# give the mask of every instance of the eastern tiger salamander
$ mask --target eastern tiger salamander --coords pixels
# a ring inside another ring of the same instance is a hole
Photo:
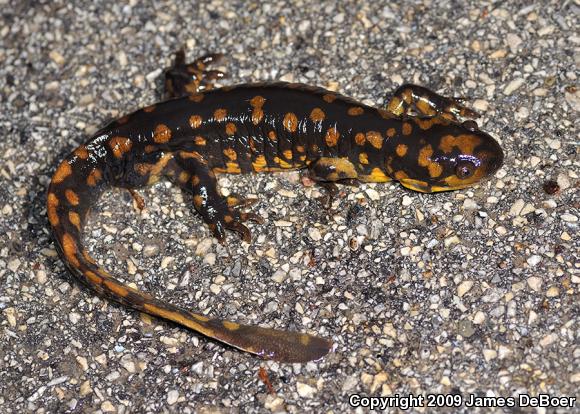
[[[242,223],[248,220],[261,221],[258,215],[241,210],[250,202],[238,196],[223,197],[216,186],[216,173],[240,174],[305,169],[311,178],[321,183],[397,181],[410,189],[426,193],[462,189],[492,175],[502,165],[503,153],[498,143],[471,120],[460,122],[458,117],[473,118],[476,114],[462,105],[459,100],[441,96],[423,87],[407,84],[400,87],[385,108],[374,108],[328,90],[296,83],[246,84],[214,89],[214,81],[224,74],[208,67],[222,55],[207,55],[187,65],[183,53],[178,53],[175,64],[165,72],[166,88],[171,99],[146,107],[109,124],[64,159],[55,171],[47,195],[47,214],[58,252],[70,272],[98,294],[143,312],[181,324],[209,337],[262,357],[287,362],[303,362],[320,358],[331,350],[333,342],[312,335],[264,328],[215,319],[177,307],[123,284],[98,265],[83,246],[82,234],[89,210],[105,189],[111,186],[133,189],[152,184],[165,176],[190,194],[194,205],[217,239],[223,242],[227,230],[238,232],[245,241],[250,241],[250,230]]]

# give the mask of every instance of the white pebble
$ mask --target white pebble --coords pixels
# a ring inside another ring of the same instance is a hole
[[[172,390],[168,392],[167,397],[167,403],[170,405],[172,405],[176,403],[179,397],[179,392],[176,390]]]
[[[298,394],[303,398],[312,398],[314,394],[316,391],[316,389],[312,387],[307,384],[299,382],[298,381],[296,385]]]
[[[536,276],[532,276],[527,279],[527,283],[529,287],[533,290],[537,292],[539,292],[541,288],[543,282],[541,278]]]
[[[523,78],[517,78],[511,82],[504,88],[503,93],[506,95],[510,95],[523,85],[525,81],[524,80]]]
[[[533,255],[529,257],[528,256],[527,261],[528,265],[533,266],[531,267],[535,266],[541,262],[541,256],[537,255]]]
[[[462,297],[473,287],[474,283],[473,281],[469,280],[465,281],[464,281],[458,286],[457,291],[457,295],[460,297]]]

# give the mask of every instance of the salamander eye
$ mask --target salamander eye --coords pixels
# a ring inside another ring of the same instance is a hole
[[[456,176],[461,179],[465,179],[470,177],[471,176],[472,176],[475,171],[475,166],[472,162],[466,161],[461,161],[456,165],[455,172]]]

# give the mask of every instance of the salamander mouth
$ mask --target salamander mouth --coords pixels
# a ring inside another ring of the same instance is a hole
[[[461,184],[452,186],[446,185],[439,186],[437,185],[430,185],[423,181],[407,178],[400,180],[400,183],[405,187],[414,191],[425,193],[430,193],[450,191],[462,189],[469,187],[473,185],[473,183]]]

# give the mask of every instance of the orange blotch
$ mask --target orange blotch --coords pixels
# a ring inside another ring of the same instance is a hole
[[[223,121],[226,118],[227,114],[227,110],[222,108],[215,110],[213,115],[215,120],[219,122]]]
[[[277,141],[277,137],[275,131],[271,131],[268,133],[268,137],[271,141],[275,142]]]
[[[423,167],[427,167],[431,161],[430,157],[433,155],[433,149],[431,145],[426,145],[420,149],[418,159],[418,164]]]
[[[231,136],[235,134],[237,130],[237,128],[235,124],[230,122],[231,123],[227,123],[226,126],[225,131],[226,129],[226,134]]]
[[[321,122],[325,119],[325,115],[324,111],[320,108],[317,107],[313,109],[310,114],[310,119],[314,122]]]
[[[333,127],[328,129],[326,133],[325,140],[326,143],[328,147],[336,146],[338,142],[340,135],[341,134],[337,131],[336,127]]]
[[[235,150],[231,148],[227,148],[223,150],[224,155],[233,161],[237,159],[237,154]]]
[[[412,127],[410,123],[408,122],[404,122],[402,126],[402,134],[405,135],[410,135],[412,132]]]
[[[64,254],[67,261],[75,267],[79,267],[80,263],[76,255],[77,251],[77,242],[73,236],[68,233],[64,233],[61,241]]]
[[[363,108],[358,106],[354,106],[356,107],[352,107],[347,110],[348,115],[354,116],[358,116],[363,114],[364,112]]]
[[[291,160],[293,158],[293,154],[291,150],[287,150],[283,151],[283,154],[286,159]]]
[[[84,275],[90,283],[96,285],[100,285],[103,281],[103,279],[99,276],[97,275],[93,272],[89,271],[85,271],[84,274]]]
[[[199,146],[205,146],[206,144],[206,139],[201,136],[196,136],[194,139],[194,143]]]
[[[366,133],[366,140],[374,147],[378,149],[381,149],[383,144],[383,138],[381,134],[379,132],[375,131],[370,131]]]
[[[256,172],[260,172],[264,170],[265,169],[263,168],[267,166],[267,162],[264,156],[262,155],[260,155],[256,157],[256,158],[252,163],[252,165],[254,169]]]
[[[431,178],[436,178],[438,177],[442,174],[443,170],[442,166],[437,162],[431,161],[428,166],[428,170]]]
[[[264,97],[257,95],[250,100],[250,105],[254,108],[259,108],[263,106],[266,100]]]
[[[396,154],[400,157],[404,157],[406,154],[408,150],[408,146],[404,144],[398,144],[396,147]]]
[[[475,135],[463,134],[458,136],[448,135],[442,137],[439,146],[441,150],[448,154],[452,151],[453,147],[457,147],[462,154],[473,155],[475,147],[476,147],[481,143],[481,139]]]
[[[157,150],[157,147],[153,145],[146,145],[144,149],[147,154],[151,153]]]
[[[92,187],[96,186],[98,182],[102,179],[102,173],[100,169],[96,168],[94,168],[89,174],[86,180],[87,184],[88,185]]]
[[[189,123],[192,129],[195,129],[201,126],[202,122],[202,120],[201,116],[197,115],[191,115],[189,119]]]
[[[55,184],[61,183],[63,181],[69,176],[72,174],[72,168],[70,164],[69,164],[67,160],[64,160],[57,168],[52,178],[52,183]]]
[[[295,149],[296,149],[296,151],[300,153],[304,153],[305,151],[305,150],[304,146],[300,145],[297,145]]]
[[[80,218],[79,214],[73,211],[70,211],[68,215],[69,221],[72,224],[76,227],[79,232],[81,231],[80,224]]]
[[[111,280],[104,280],[103,283],[105,287],[109,289],[109,291],[110,291],[116,295],[122,297],[126,297],[129,293],[129,289],[125,286],[118,283],[114,282]]]
[[[262,107],[257,107],[253,109],[251,119],[252,117],[252,122],[254,125],[258,125],[263,119],[264,117],[264,111],[260,108]]]
[[[148,106],[144,108],[143,109],[144,112],[149,113],[153,112],[155,110],[156,106],[155,105],[152,105]]]
[[[132,142],[129,138],[116,136],[109,140],[109,146],[112,150],[113,154],[116,158],[120,158],[127,152],[132,148]]]
[[[355,141],[357,145],[364,145],[366,141],[365,135],[362,133],[357,133],[355,136]]]
[[[70,204],[74,206],[78,205],[80,200],[79,201],[79,197],[73,190],[69,189],[66,189],[65,192],[65,197]]]
[[[86,146],[82,145],[81,145],[74,151],[74,155],[80,158],[81,159],[86,160],[88,157],[89,155]]]
[[[171,130],[164,124],[158,124],[154,130],[154,134],[153,138],[156,143],[164,143],[168,142],[171,138],[172,134]]]
[[[326,94],[322,97],[324,101],[328,103],[331,103],[338,97],[334,94]]]
[[[50,224],[55,228],[59,223],[59,219],[57,211],[57,208],[59,204],[59,201],[57,197],[54,193],[49,193],[47,197],[47,213],[49,220]]]
[[[386,133],[387,137],[391,138],[396,135],[396,129],[394,128],[391,128],[387,129]]]
[[[290,132],[295,132],[298,126],[298,121],[297,117],[294,113],[290,112],[284,116],[283,123],[283,125],[286,130]]]

